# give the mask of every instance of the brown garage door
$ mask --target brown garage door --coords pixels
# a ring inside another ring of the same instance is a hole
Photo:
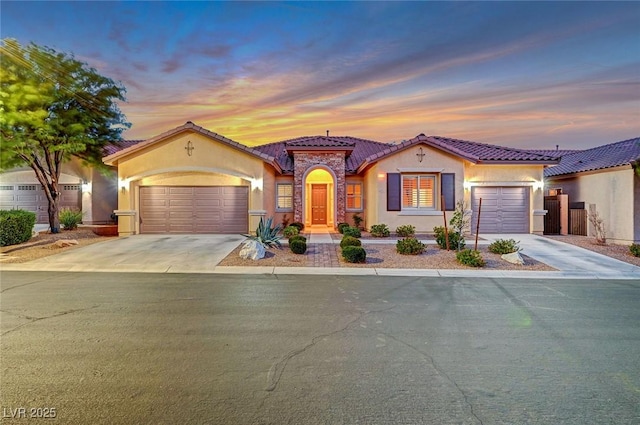
[[[480,215],[480,233],[529,233],[530,229],[529,224],[529,187],[472,187],[472,232],[476,233],[477,217],[479,203],[479,199],[482,198],[482,209]]]
[[[40,184],[25,183],[23,184],[0,185],[0,209],[5,210],[20,209],[36,213],[36,223],[48,224],[48,202],[45,193]],[[77,184],[60,185],[61,193],[60,208],[81,209],[81,185]]]
[[[193,233],[202,234],[225,233],[243,233],[248,231],[248,187],[239,186],[183,187],[171,186],[148,186],[140,188],[140,209],[141,233]]]

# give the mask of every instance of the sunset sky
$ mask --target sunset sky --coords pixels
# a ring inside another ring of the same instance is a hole
[[[16,38],[23,46],[31,42],[71,54],[127,87],[127,103],[120,106],[133,127],[124,134],[129,139],[148,138],[190,121],[242,143],[252,145],[315,134],[349,135],[384,142],[407,140],[421,133],[517,147],[574,149],[594,146],[640,136],[640,2],[536,2],[288,2],[0,2],[1,38]]]

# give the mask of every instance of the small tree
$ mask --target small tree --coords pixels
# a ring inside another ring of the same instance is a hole
[[[449,222],[449,224],[456,234],[457,233],[462,244],[458,244],[458,252],[464,247],[464,239],[463,235],[465,230],[468,228],[471,218],[471,212],[467,210],[466,205],[464,201],[459,201],[456,203],[456,207],[452,217]]]
[[[0,133],[2,137],[2,148],[0,152],[0,172],[19,166],[28,166],[33,169],[43,188],[48,201],[48,214],[51,231],[56,234],[60,229],[58,213],[60,200],[59,182],[62,164],[74,155],[95,166],[104,167],[101,161],[104,145],[118,143],[123,130],[130,126],[115,101],[124,101],[125,88],[112,80],[98,74],[96,70],[77,60],[73,56],[33,44],[23,48],[15,39],[4,39],[0,45]]]
[[[588,217],[589,221],[594,228],[595,234],[596,243],[600,245],[606,245],[606,231],[603,219],[599,215],[595,208],[593,208],[588,212]]]

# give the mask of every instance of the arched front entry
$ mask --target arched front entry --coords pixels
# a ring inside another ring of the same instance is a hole
[[[307,171],[303,180],[304,214],[304,220],[305,226],[324,226],[333,228],[335,225],[335,210],[336,188],[335,183],[336,179],[331,170],[323,167],[317,167]]]

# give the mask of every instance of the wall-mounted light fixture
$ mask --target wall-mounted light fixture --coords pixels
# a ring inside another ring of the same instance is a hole
[[[471,187],[471,183],[469,181],[465,180],[463,183],[463,186],[464,190],[470,190]]]
[[[533,189],[537,191],[538,190],[542,190],[544,186],[544,182],[542,181],[534,181],[533,185]]]
[[[128,187],[128,180],[126,179],[119,179],[119,183],[118,184],[122,192],[125,192]]]
[[[81,187],[82,193],[90,193],[92,190],[92,183],[86,180],[83,180],[82,183]]]

